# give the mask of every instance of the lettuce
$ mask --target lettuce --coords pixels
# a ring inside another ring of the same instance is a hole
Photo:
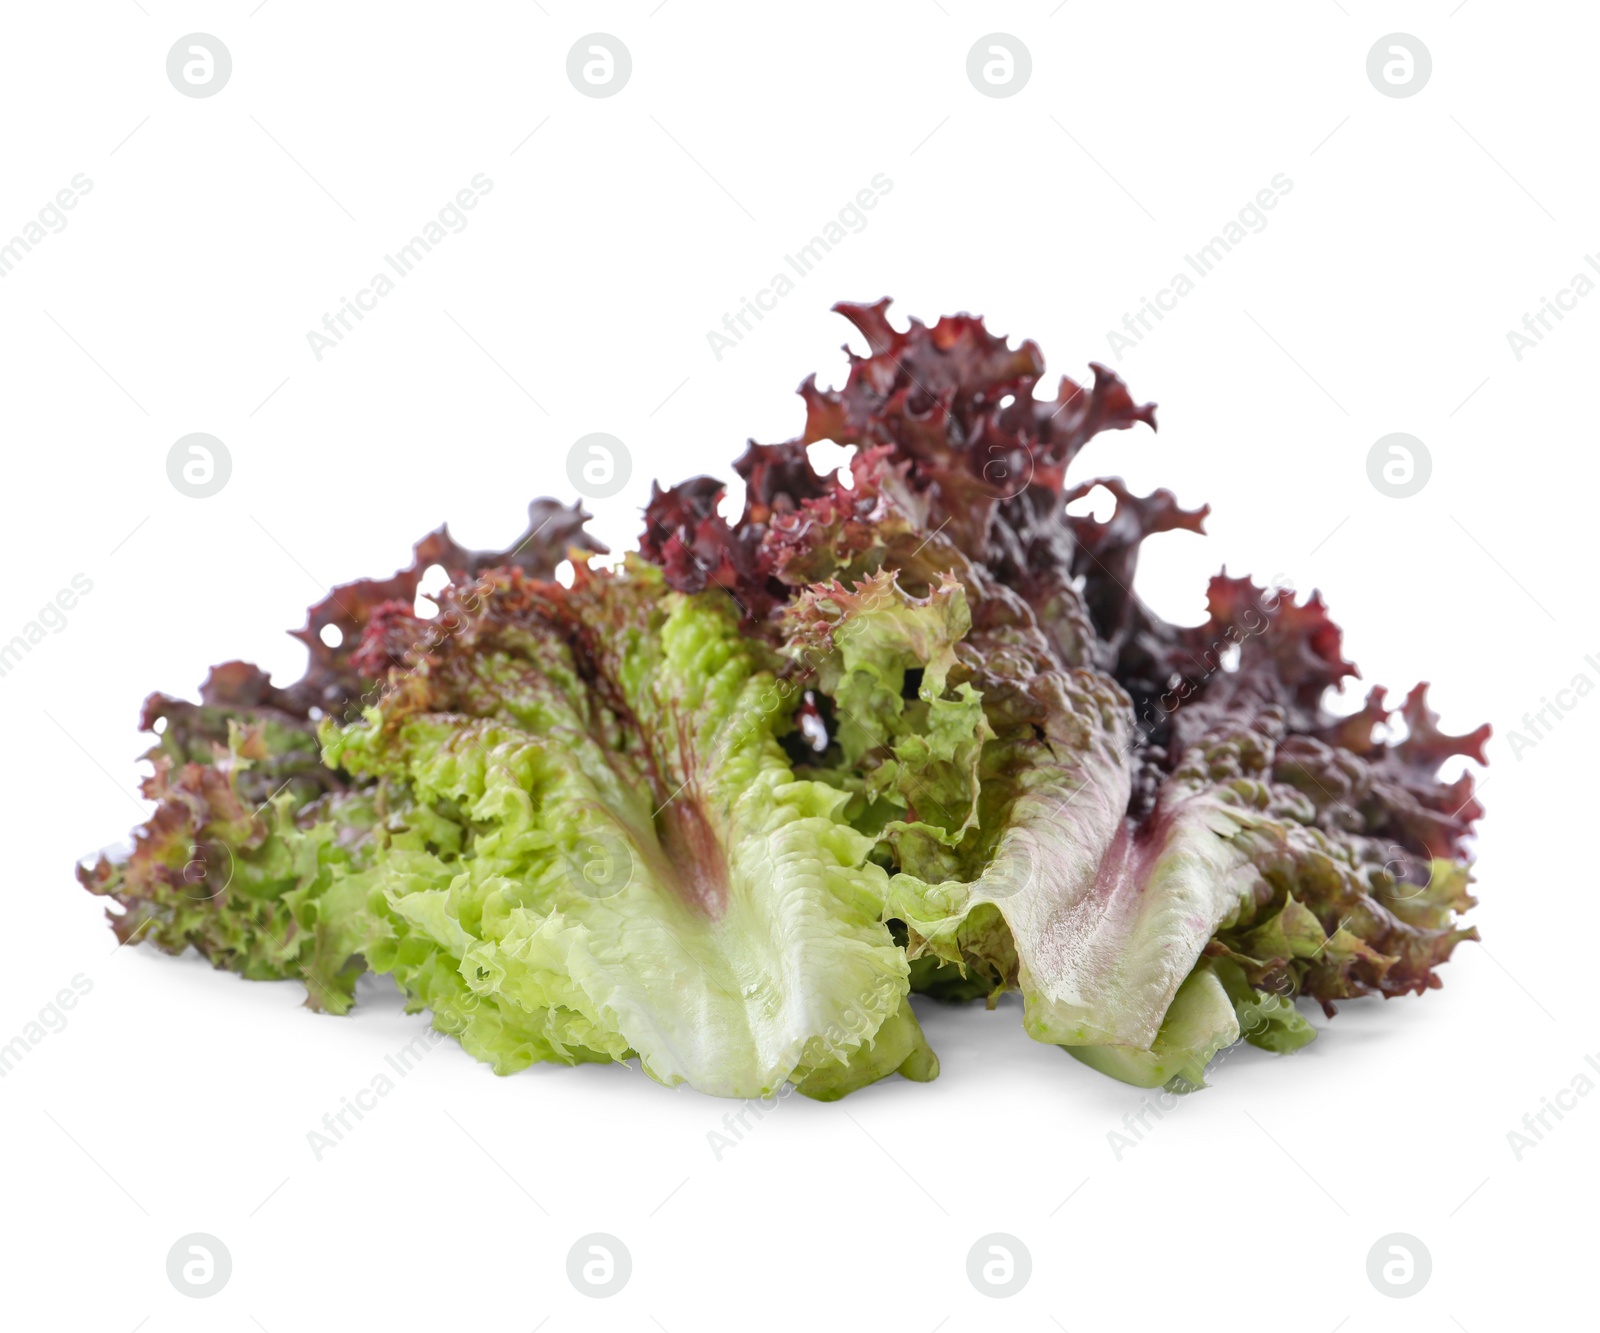
[[[1115,477],[1068,486],[1066,472],[1094,434],[1156,423],[1109,370],[1038,397],[1044,362],[1032,342],[1013,348],[966,315],[896,331],[884,303],[841,307],[868,342],[838,391],[804,382],[805,431],[784,445],[751,445],[735,465],[745,487],[739,519],[722,517],[723,484],[704,476],[652,494],[638,551],[603,569],[580,510],[536,500],[526,534],[506,551],[466,551],[442,528],[418,543],[408,569],[336,589],[307,614],[308,673],[283,689],[244,662],[214,668],[196,704],[152,694],[142,724],[158,734],[143,792],[157,805],[126,856],[79,867],[83,885],[108,899],[118,938],[202,955],[251,979],[299,979],[313,1009],[345,1013],[365,971],[391,976],[409,1005],[502,1075],[538,1062],[633,1061],[654,1080],[747,1099],[792,1086],[826,1101],[895,1072],[923,1082],[938,1072],[910,998],[959,1003],[1019,992],[1028,1033],[1136,1086],[1203,1087],[1207,1062],[1237,1040],[1286,1055],[1316,1036],[1296,1003],[1426,991],[1468,929],[1469,837],[1480,814],[1470,775],[1439,780],[1446,759],[1482,756],[1488,730],[1446,735],[1419,685],[1395,711],[1380,688],[1349,718],[1327,712],[1325,697],[1355,672],[1323,604],[1222,574],[1212,581],[1205,624],[1164,623],[1132,592],[1143,539],[1204,524],[1165,490],[1138,497]],[[824,438],[856,448],[847,475],[818,475],[806,450]],[[1106,521],[1069,516],[1066,505],[1100,483],[1116,502]],[[431,617],[415,609],[422,572],[438,564],[450,578]]]
[[[874,842],[839,817],[846,793],[796,776],[776,737],[792,711],[727,599],[669,592],[657,568],[633,559],[616,574],[583,573],[561,596],[514,573],[494,576],[473,610],[456,607],[462,626],[430,659],[428,672],[354,726],[325,728],[328,761],[358,776],[401,788],[440,821],[417,844],[377,857],[368,880],[387,922],[361,949],[373,969],[392,973],[414,1003],[465,1015],[457,1034],[466,1050],[504,1073],[538,1060],[637,1059],[651,1077],[738,1098],[768,1095],[790,1080],[840,1081],[854,1060],[881,1066],[880,1037],[895,1057],[881,1072],[926,1059],[925,1043],[907,1004],[909,964],[881,923],[885,870],[866,860]],[[567,637],[576,624],[592,637]]]

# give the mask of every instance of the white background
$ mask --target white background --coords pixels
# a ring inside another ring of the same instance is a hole
[[[0,284],[8,570],[0,590],[0,640],[81,572],[94,590],[1,684],[7,845],[0,1043],[81,973],[93,991],[2,1080],[4,1323],[15,1328],[285,1330],[454,1326],[488,1329],[1019,1328],[1503,1329],[1593,1318],[1592,1227],[1565,1220],[1597,1164],[1600,1095],[1586,1098],[1518,1161],[1506,1136],[1600,1051],[1592,1004],[1593,768],[1600,697],[1517,758],[1507,735],[1600,651],[1592,615],[1595,441],[1589,379],[1600,332],[1600,299],[1585,300],[1519,362],[1505,337],[1600,244],[1592,139],[1600,17],[1575,4],[1283,2],[1234,6],[906,0],[807,4],[341,4],[88,0],[4,9],[0,239],[20,229],[78,172],[94,189]],[[1322,588],[1367,683],[1430,680],[1447,728],[1495,723],[1477,871],[1485,946],[1462,945],[1440,993],[1350,1006],[1293,1058],[1242,1050],[1120,1160],[1108,1138],[1142,1096],[1023,1036],[1016,1011],[918,1009],[944,1070],[932,1086],[890,1079],[833,1106],[788,1099],[718,1161],[707,1141],[732,1106],[616,1068],[539,1069],[502,1081],[446,1043],[318,1162],[305,1135],[423,1028],[376,984],[344,1021],[304,1011],[299,986],[256,984],[114,941],[71,865],[139,820],[136,713],[146,691],[192,692],[210,663],[240,655],[292,680],[303,651],[283,634],[329,583],[392,570],[439,520],[473,546],[514,539],[532,495],[570,497],[565,451],[591,430],[623,438],[635,468],[593,526],[617,550],[633,542],[650,482],[727,469],[745,442],[799,431],[799,378],[842,379],[845,325],[828,306],[887,294],[900,318],[970,310],[1043,347],[1053,374],[1106,360],[1160,410],[1160,428],[1101,437],[1077,465],[1215,506],[1208,533],[1151,542],[1140,589],[1167,616],[1198,621],[1207,576],[1220,567]],[[480,171],[494,191],[339,347],[316,360],[305,336]],[[1280,172],[1294,190],[1146,340],[1116,361],[1106,335]],[[879,172],[893,191],[740,345],[716,359],[705,336]],[[593,1230],[623,1238],[635,1269],[622,1294],[590,1301],[565,1279],[567,1249]],[[1019,1296],[994,1302],[967,1282],[968,1248],[996,1230],[1024,1240],[1035,1272]],[[234,1274],[219,1296],[191,1301],[167,1282],[167,1249],[194,1230],[226,1242]],[[964,73],[968,48],[996,29],[1028,44],[1034,72],[1016,97],[980,97]],[[567,49],[594,30],[626,42],[634,73],[616,97],[582,98],[565,78]],[[165,76],[167,49],[196,30],[227,43],[234,73],[214,98],[180,97]],[[1420,1295],[1389,1300],[1365,1276],[1367,1250],[1390,1231],[1421,1237],[1435,1266]],[[1368,483],[1367,450],[1391,430],[1421,437],[1434,459],[1426,489],[1395,501]],[[1374,41],[1399,30],[1427,43],[1434,73],[1416,97],[1380,97],[1364,71]],[[220,495],[195,501],[168,483],[167,449],[194,430],[223,439],[234,471]]]

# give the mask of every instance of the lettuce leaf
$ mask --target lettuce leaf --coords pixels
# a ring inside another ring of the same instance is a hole
[[[572,590],[497,573],[475,612],[460,609],[462,625],[406,688],[356,726],[326,729],[329,759],[356,775],[400,785],[448,826],[414,851],[378,859],[371,879],[394,918],[393,937],[366,949],[369,965],[394,975],[415,1002],[467,1015],[458,1035],[468,1051],[506,1073],[536,1060],[635,1057],[652,1077],[734,1097],[761,1096],[814,1074],[820,1087],[884,1034],[898,1068],[925,1049],[908,1004],[908,964],[879,916],[885,872],[866,860],[873,842],[840,817],[846,794],[796,777],[776,737],[792,712],[726,596],[669,593],[657,568],[631,560],[616,574],[582,571]]]

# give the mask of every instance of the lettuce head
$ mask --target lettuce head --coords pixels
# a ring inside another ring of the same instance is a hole
[[[867,342],[837,391],[804,382],[805,429],[782,445],[751,445],[734,465],[745,489],[739,519],[722,517],[723,483],[704,476],[652,493],[638,550],[606,566],[578,508],[535,500],[526,534],[505,551],[467,551],[442,528],[419,541],[405,570],[333,589],[297,633],[310,655],[305,677],[283,687],[242,661],[215,666],[194,703],[155,693],[144,704],[153,809],[128,853],[79,867],[83,886],[105,898],[119,939],[202,956],[249,979],[297,979],[315,1010],[346,1013],[364,972],[390,976],[409,1004],[501,1075],[542,1062],[630,1061],[655,1080],[734,1098],[768,1096],[785,1086],[828,1100],[892,1073],[925,1082],[939,1071],[912,1004],[1020,1000],[1025,1030],[1097,1070],[1139,1086],[1202,1087],[1208,1061],[1237,1040],[1286,1055],[1317,1035],[1299,1004],[1423,992],[1469,929],[1469,840],[1480,811],[1470,774],[1440,780],[1447,759],[1482,759],[1488,729],[1446,735],[1419,684],[1395,710],[1378,687],[1352,716],[1324,704],[1355,670],[1321,599],[1218,574],[1200,626],[1167,624],[1132,591],[1143,539],[1204,522],[1164,490],[1139,497],[1115,477],[1067,483],[1076,456],[1096,433],[1156,423],[1108,369],[1039,396],[1044,361],[1031,341],[1013,347],[967,315],[895,330],[882,303],[839,306]],[[820,475],[807,450],[824,439],[854,448],[848,471]],[[1115,500],[1104,521],[1067,509],[1098,484]],[[432,565],[450,577],[427,616],[417,590]]]

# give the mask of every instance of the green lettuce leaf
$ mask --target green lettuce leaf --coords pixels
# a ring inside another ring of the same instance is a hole
[[[323,764],[313,725],[284,708],[262,672],[241,662],[214,668],[196,705],[154,694],[145,705],[145,728],[159,731],[158,743],[145,755],[154,768],[142,791],[158,808],[135,836],[132,853],[119,859],[103,855],[77,871],[85,888],[118,904],[112,923],[121,942],[146,942],[175,955],[192,946],[215,966],[252,979],[300,978],[306,982],[310,1007],[341,1014],[352,1004],[361,962],[340,946],[330,951],[311,904],[336,881],[371,861],[384,813],[380,792],[353,788]]]
[[[1007,932],[1030,1035],[1055,1044],[1150,1048],[1175,997],[1217,929],[1252,904],[1256,877],[1242,835],[1250,820],[1217,799],[1207,785],[1174,795],[1168,808],[1140,830],[1124,818],[1130,795],[1128,707],[1115,683],[1090,669],[1040,671],[1028,683],[1029,707],[991,725],[955,650],[971,624],[963,589],[949,579],[920,599],[884,573],[847,592],[836,586],[808,591],[791,613],[802,629],[793,640],[820,657],[816,678],[832,699],[849,701],[838,731],[848,760],[860,765],[867,752],[858,735],[893,757],[895,790],[911,818],[888,825],[883,833],[901,870],[889,880],[885,911],[914,934],[910,951],[963,967],[987,935]],[[907,673],[919,673],[916,691],[907,691]]]
[[[1206,1086],[1204,1076],[1209,1061],[1221,1050],[1239,1040],[1242,1025],[1229,994],[1212,968],[1202,963],[1183,981],[1166,1013],[1156,1037],[1147,1049],[1118,1046],[1067,1045],[1066,1050],[1080,1061],[1119,1080],[1141,1087],[1165,1086],[1174,1091],[1188,1091]]]
[[[793,710],[758,646],[740,633],[738,612],[723,594],[672,594],[653,567],[632,561],[616,574],[583,573],[571,591],[497,574],[475,613],[460,607],[461,627],[394,696],[357,726],[325,728],[328,759],[350,773],[403,788],[433,823],[406,847],[395,838],[367,877],[387,908],[391,934],[362,945],[369,966],[392,974],[415,1004],[446,1013],[466,1050],[506,1073],[540,1060],[637,1059],[651,1077],[739,1098],[767,1095],[789,1079],[824,1092],[901,1067],[930,1075],[933,1067],[907,1002],[909,965],[881,919],[885,872],[867,859],[874,842],[841,818],[847,795],[820,782],[797,779],[777,738]]]

